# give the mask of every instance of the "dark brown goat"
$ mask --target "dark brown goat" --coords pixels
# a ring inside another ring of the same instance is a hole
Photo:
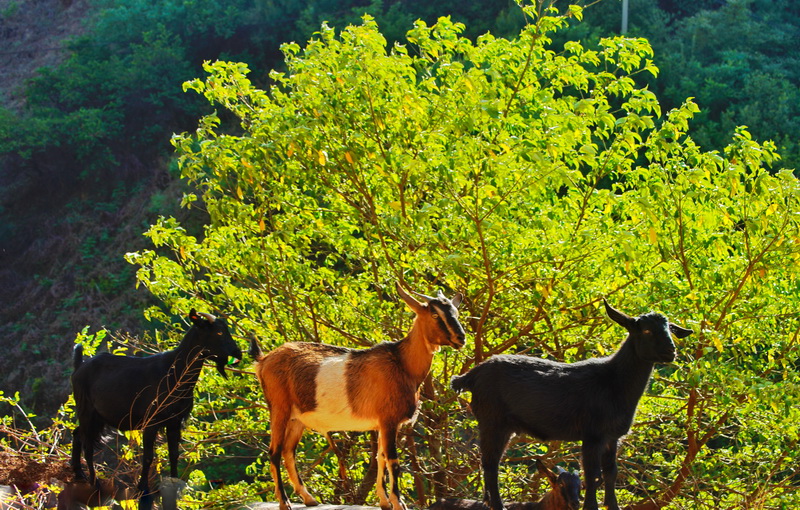
[[[504,506],[508,510],[578,510],[580,506],[581,480],[577,474],[569,472],[558,466],[555,471],[548,468],[538,459],[536,459],[537,469],[546,477],[550,484],[551,489],[536,502],[509,502]],[[428,510],[490,510],[484,502],[475,500],[454,498],[447,498],[439,500],[428,508]]]
[[[257,361],[255,369],[270,409],[271,442],[269,450],[272,475],[280,510],[290,510],[290,502],[284,488],[280,473],[280,461],[282,456],[292,485],[307,506],[317,505],[299,477],[295,463],[295,450],[306,427],[324,433],[331,431],[378,431],[378,458],[377,493],[382,508],[405,509],[398,486],[399,472],[396,438],[399,427],[415,419],[419,403],[419,387],[429,371],[434,353],[442,346],[461,348],[465,342],[465,333],[458,319],[458,309],[463,296],[456,294],[450,301],[440,293],[436,298],[424,296],[426,303],[419,302],[397,285],[398,294],[417,315],[408,336],[397,342],[384,342],[367,349],[358,350],[317,343],[287,343],[264,355],[253,338],[250,352]],[[389,481],[389,496],[383,483],[385,473]]]
[[[608,317],[628,331],[628,336],[615,355],[567,364],[521,355],[505,355],[495,356],[476,366],[467,373],[452,379],[451,386],[456,391],[472,391],[471,409],[478,420],[485,492],[492,510],[503,510],[498,485],[499,463],[511,436],[516,433],[525,433],[543,440],[582,441],[582,459],[586,491],[584,510],[597,510],[596,491],[603,479],[605,486],[604,503],[611,510],[619,510],[614,487],[617,475],[616,461],[619,438],[629,433],[638,403],[647,386],[655,363],[673,362],[676,352],[670,333],[682,339],[693,332],[671,323],[662,314],[650,313],[632,318],[604,303]]]
[[[122,431],[143,430],[142,474],[138,486],[145,497],[149,497],[148,473],[154,458],[154,447],[158,431],[166,427],[171,477],[177,478],[178,449],[183,421],[189,416],[193,405],[193,391],[205,361],[211,358],[222,376],[226,377],[224,368],[230,356],[241,359],[242,353],[232,338],[225,321],[208,314],[199,314],[192,310],[189,317],[193,324],[177,348],[173,350],[146,357],[116,356],[103,352],[83,362],[82,345],[76,345],[74,356],[74,371],[72,378],[78,424],[73,434],[72,467],[77,480],[87,480],[81,465],[81,451],[88,465],[90,483],[96,483],[93,459],[95,445],[100,442],[105,427],[110,426]]]

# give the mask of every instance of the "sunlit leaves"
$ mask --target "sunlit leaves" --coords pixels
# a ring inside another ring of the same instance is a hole
[[[197,132],[175,136],[183,176],[196,187],[199,198],[184,203],[207,208],[211,221],[200,235],[191,235],[176,219],[162,218],[147,232],[156,249],[128,255],[140,267],[139,280],[174,310],[199,300],[231,316],[244,336],[257,335],[267,348],[292,339],[361,345],[403,336],[411,315],[393,300],[395,280],[423,293],[463,291],[467,295],[463,316],[471,344],[461,352],[436,357],[424,420],[417,425],[417,461],[429,470],[448,470],[441,448],[451,448],[470,456],[459,443],[466,414],[452,421],[453,438],[445,445],[425,439],[438,432],[424,428],[448,415],[458,405],[442,381],[476,361],[500,352],[526,352],[570,361],[613,351],[623,334],[605,320],[598,306],[601,296],[634,315],[656,308],[696,333],[679,345],[680,361],[657,375],[655,389],[662,398],[643,400],[638,420],[659,425],[652,432],[635,432],[628,462],[639,467],[661,462],[657,469],[640,469],[638,482],[655,497],[690,470],[705,474],[722,471],[733,480],[747,480],[756,470],[740,445],[725,445],[740,465],[717,463],[707,450],[719,446],[710,439],[790,423],[792,394],[798,383],[795,365],[779,353],[796,351],[800,188],[789,172],[769,173],[776,156],[773,144],[758,144],[741,128],[724,154],[702,152],[691,140],[689,124],[698,107],[690,100],[662,116],[657,97],[631,79],[637,72],[656,74],[649,45],[642,39],[608,38],[596,52],[570,42],[562,54],[548,49],[548,35],[565,21],[555,13],[543,17],[529,8],[536,21],[512,41],[486,35],[474,43],[459,36],[464,28],[446,18],[431,27],[419,21],[408,34],[409,45],[389,48],[372,19],[339,32],[325,25],[307,46],[285,45],[286,73],[272,73],[274,84],[266,92],[253,87],[242,64],[209,62],[207,78],[186,85],[235,115],[237,125],[224,125],[220,113],[201,118]],[[716,486],[695,481],[699,501],[714,501]],[[797,437],[774,437],[764,456],[790,446]],[[208,413],[227,398],[209,381]],[[304,444],[311,457],[323,448],[317,437]],[[236,388],[257,402],[259,395],[237,382]],[[253,423],[265,423],[264,409],[253,410]],[[762,398],[766,386],[774,388],[776,397]],[[467,482],[452,474],[449,487]]]

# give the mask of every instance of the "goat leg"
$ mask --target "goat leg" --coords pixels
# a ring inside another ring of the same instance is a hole
[[[143,431],[143,441],[142,468],[141,477],[137,487],[141,492],[143,497],[150,495],[149,482],[149,476],[150,468],[154,459],[154,451],[157,432],[157,428],[145,428]]]
[[[157,428],[146,428],[143,429],[143,443],[142,466],[142,471],[140,480],[138,484],[138,488],[141,492],[139,503],[139,510],[151,510],[153,507],[153,495],[150,491],[149,486],[149,476],[150,468],[154,459],[154,451],[157,432]]]
[[[285,429],[284,440],[282,452],[285,467],[291,483],[297,495],[301,497],[305,506],[316,506],[319,504],[313,496],[309,493],[298,472],[296,464],[296,448],[302,437],[305,427],[303,423],[298,420],[290,420]]]
[[[289,421],[289,416],[278,412],[276,408],[271,408],[271,434],[269,450],[270,469],[275,488],[275,496],[279,504],[279,510],[291,510],[291,504],[284,486],[280,471],[281,459],[286,439],[286,431]]]
[[[505,450],[511,435],[510,431],[503,430],[487,420],[479,422],[479,441],[481,453],[481,463],[483,471],[484,487],[484,501],[493,510],[505,510],[500,494],[498,481],[500,460]]]
[[[585,489],[584,510],[598,510],[598,506],[596,493],[601,481],[601,443],[597,441],[589,440],[584,439],[582,443],[582,460],[584,473]]]
[[[96,484],[96,475],[95,471],[93,458],[94,454],[94,443],[92,440],[84,442],[83,447],[84,456],[86,460],[88,471],[88,482],[92,484]]]
[[[166,432],[168,447],[168,452],[170,468],[170,476],[173,478],[178,478],[179,445],[181,438],[181,426],[180,421],[169,423],[166,428]]]
[[[270,468],[275,486],[275,496],[279,503],[279,510],[291,510],[291,504],[287,494],[286,493],[280,471],[281,455],[282,445],[276,445],[277,447],[274,452],[270,451]],[[272,450],[272,444],[270,448]]]
[[[385,482],[386,468],[386,455],[385,446],[383,438],[383,431],[378,432],[377,466],[376,487],[376,492],[379,499],[379,505],[382,510],[391,510],[391,505],[386,490]]]
[[[73,433],[73,440],[71,462],[71,466],[74,473],[74,477],[76,481],[86,481],[86,476],[81,466],[82,445],[81,443],[79,427],[76,427]]]
[[[607,444],[602,454],[601,463],[602,461],[602,470],[604,482],[604,503],[608,510],[619,510],[615,492],[615,484],[618,470],[616,460],[618,444],[615,438]]]
[[[383,445],[385,457],[385,465],[387,469],[389,484],[389,498],[391,506],[395,510],[406,510],[406,507],[402,500],[399,486],[400,470],[397,446],[397,437],[398,425],[383,425],[379,432],[379,440]]]

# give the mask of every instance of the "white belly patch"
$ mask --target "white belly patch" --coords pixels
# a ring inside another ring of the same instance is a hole
[[[344,355],[326,359],[321,365],[316,380],[316,398],[317,408],[311,412],[300,413],[298,409],[293,409],[292,418],[299,420],[307,427],[319,432],[324,433],[331,431],[358,431],[375,430],[379,427],[377,417],[359,417],[354,415],[347,396],[346,367],[349,355]]]

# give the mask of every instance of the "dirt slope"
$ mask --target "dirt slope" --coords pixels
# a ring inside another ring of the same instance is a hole
[[[84,28],[83,21],[88,12],[88,0],[0,0],[0,100],[7,107],[18,109],[23,106],[22,84],[40,67],[57,65],[65,56],[64,45],[65,40],[82,32]]]

